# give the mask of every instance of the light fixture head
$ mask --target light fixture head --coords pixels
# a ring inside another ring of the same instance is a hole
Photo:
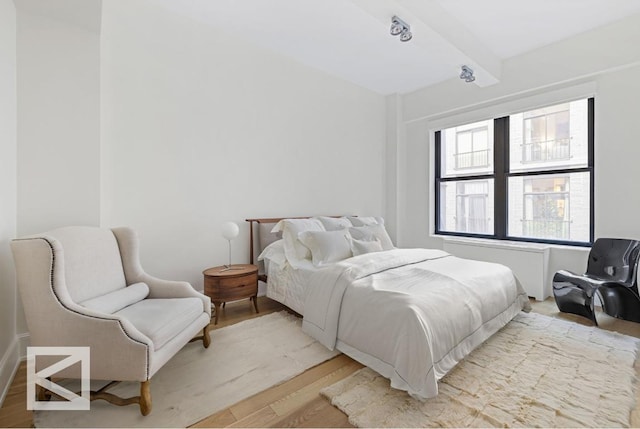
[[[400,35],[400,41],[402,42],[406,42],[412,39],[412,33],[407,29],[406,29],[402,31]]]
[[[476,77],[473,74],[473,70],[469,67],[465,65],[462,65],[461,68],[460,79],[463,79],[466,83],[470,83],[474,81],[475,81]]]
[[[239,228],[237,224],[233,222],[226,222],[222,224],[221,229],[221,233],[224,238],[230,241],[231,240],[235,238],[239,235]]]
[[[396,36],[400,34],[404,29],[404,27],[400,24],[393,21],[390,29],[390,34],[394,36]]]
[[[400,40],[404,42],[411,40],[412,36],[409,25],[397,16],[393,16],[391,21],[390,34],[394,36],[400,36]]]

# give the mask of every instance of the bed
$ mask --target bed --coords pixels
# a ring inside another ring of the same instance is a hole
[[[438,394],[437,381],[469,353],[505,325],[522,310],[530,310],[527,295],[510,270],[503,265],[458,258],[439,249],[397,249],[392,245],[381,218],[330,217],[320,218],[251,219],[251,259],[254,263],[254,245],[260,253],[261,279],[267,282],[267,296],[282,303],[303,316],[303,330],[330,349],[337,349],[389,379],[393,388],[407,391],[412,396],[422,400]],[[375,232],[368,235],[361,232]]]

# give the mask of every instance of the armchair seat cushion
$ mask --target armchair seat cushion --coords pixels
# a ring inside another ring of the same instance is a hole
[[[114,313],[127,319],[141,332],[152,340],[155,351],[161,348],[203,314],[202,300],[198,298],[173,298],[171,299],[145,299]]]

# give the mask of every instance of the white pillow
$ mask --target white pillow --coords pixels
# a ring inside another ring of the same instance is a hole
[[[268,245],[260,254],[257,259],[259,261],[267,260],[271,263],[274,263],[283,268],[287,260],[284,251],[284,240],[280,239]]]
[[[318,216],[313,219],[318,219],[323,225],[326,231],[334,231],[344,229],[353,226],[351,222],[348,218],[344,217],[337,218],[333,217]]]
[[[383,224],[376,224],[374,225],[365,226],[357,227],[353,227],[349,228],[349,232],[353,238],[359,240],[372,241],[376,238],[380,240],[383,250],[390,250],[395,248]]]
[[[304,245],[310,249],[312,256],[312,261],[315,266],[320,266],[346,259],[352,256],[349,233],[347,229],[335,231],[306,231],[299,234],[298,238]]]
[[[307,247],[302,244],[298,239],[299,233],[306,231],[323,231],[325,230],[321,222],[316,219],[283,219],[275,225],[271,232],[276,233],[282,230],[284,243],[284,252],[288,262],[293,268],[299,268],[303,264],[300,262],[306,259],[311,259],[311,253]]]
[[[377,237],[372,241],[359,240],[351,238],[350,242],[351,246],[351,250],[354,256],[362,255],[363,254],[383,251],[383,249],[380,241]]]
[[[380,224],[384,225],[384,219],[381,217],[362,217],[350,216],[347,218],[351,221],[352,225],[356,227],[373,225]]]
[[[108,314],[112,314],[140,301],[147,297],[149,293],[149,289],[146,283],[139,282],[141,283],[135,283],[128,286],[88,300],[78,303],[82,306],[86,308]]]

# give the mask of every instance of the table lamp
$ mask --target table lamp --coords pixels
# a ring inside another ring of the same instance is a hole
[[[242,269],[237,267],[236,268],[232,267],[231,262],[231,241],[239,235],[239,228],[237,224],[233,222],[226,222],[222,224],[221,231],[223,237],[228,241],[229,251],[229,260],[228,264],[224,265],[224,269],[220,272],[237,269]]]

